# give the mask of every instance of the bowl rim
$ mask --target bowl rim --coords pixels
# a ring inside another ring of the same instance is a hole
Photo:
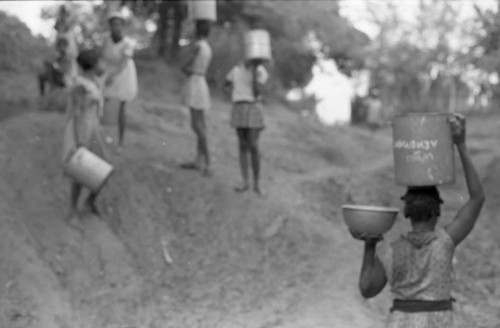
[[[400,209],[393,207],[386,207],[369,205],[365,205],[345,204],[347,205],[342,205],[342,209],[353,210],[357,210],[375,212],[385,212],[398,213]]]

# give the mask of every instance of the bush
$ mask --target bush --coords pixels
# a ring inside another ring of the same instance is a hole
[[[16,72],[25,71],[30,71],[35,69],[40,61],[40,58],[48,55],[50,50],[45,40],[40,37],[34,37],[29,29],[25,24],[15,17],[11,16],[0,10],[0,71]]]

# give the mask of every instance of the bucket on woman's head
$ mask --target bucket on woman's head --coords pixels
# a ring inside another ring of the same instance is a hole
[[[85,148],[81,147],[69,156],[64,165],[64,172],[76,181],[93,191],[97,191],[101,189],[110,176],[114,168],[108,163]]]
[[[188,8],[188,16],[190,20],[202,20],[217,21],[217,11],[216,0],[187,0]]]
[[[272,58],[270,37],[269,33],[265,30],[257,29],[246,32],[244,40],[245,46],[245,59],[260,59],[269,60]]]
[[[451,128],[448,122],[448,113],[409,113],[396,116],[393,122],[393,148],[396,184],[406,186],[422,186],[439,185],[449,183],[455,182],[455,172],[453,144],[451,133]]]

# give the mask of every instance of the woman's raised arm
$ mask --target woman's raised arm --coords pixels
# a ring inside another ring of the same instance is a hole
[[[472,230],[476,222],[485,199],[483,188],[478,174],[467,151],[465,140],[466,130],[465,118],[455,113],[450,120],[452,131],[453,140],[457,147],[463,167],[469,195],[468,201],[461,207],[452,223],[447,226],[446,230],[457,246]]]

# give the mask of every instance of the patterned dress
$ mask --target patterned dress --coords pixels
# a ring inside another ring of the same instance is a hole
[[[411,232],[395,241],[389,244],[382,243],[377,253],[384,267],[394,299],[436,301],[447,300],[451,299],[451,290],[453,278],[453,269],[452,262],[455,246],[453,241],[446,231],[437,227],[435,231],[427,232]],[[453,311],[407,313],[394,310],[389,316],[386,328],[456,328],[453,318]]]

